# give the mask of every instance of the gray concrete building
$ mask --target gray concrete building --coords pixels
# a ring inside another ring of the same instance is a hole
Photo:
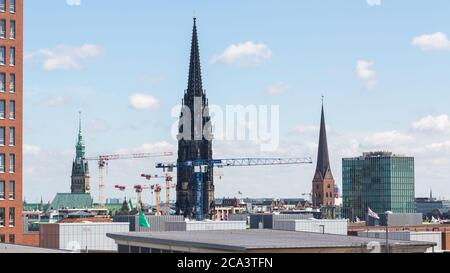
[[[117,243],[118,253],[356,253],[387,252],[386,240],[346,236],[300,232],[268,230],[207,231],[175,232],[140,233],[111,233],[106,235]],[[389,240],[389,253],[424,253],[436,243]]]

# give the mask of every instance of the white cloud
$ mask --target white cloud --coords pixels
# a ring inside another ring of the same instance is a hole
[[[105,132],[109,130],[110,128],[109,123],[108,125],[105,121],[97,119],[93,119],[88,122],[87,127],[88,132],[92,133]]]
[[[377,84],[377,73],[372,67],[374,64],[374,62],[365,60],[358,60],[357,62],[356,69],[356,73],[358,78],[366,82],[368,88],[372,88],[373,87]]]
[[[159,106],[159,100],[154,97],[153,96],[141,93],[137,93],[132,95],[129,97],[129,106],[134,109],[139,110],[153,109],[154,108],[158,106]]]
[[[66,96],[62,95],[58,95],[58,96],[53,97],[46,101],[45,104],[46,106],[53,107],[58,107],[66,105],[70,102],[70,98]]]
[[[269,95],[277,95],[282,93],[289,89],[290,87],[288,84],[281,82],[274,84],[267,87],[266,89],[266,93]]]
[[[382,148],[387,147],[391,145],[397,145],[414,143],[415,142],[415,138],[411,136],[401,133],[397,131],[393,130],[394,131],[391,131],[376,133],[370,136],[364,138],[363,143],[370,146],[375,147],[373,148],[378,147]]]
[[[419,131],[438,132],[446,132],[450,131],[450,120],[448,115],[444,114],[443,115],[435,116],[430,115],[421,119],[418,121],[413,123],[412,128]]]
[[[25,59],[30,60],[37,59],[42,65],[43,69],[47,71],[62,70],[80,69],[83,62],[97,57],[104,51],[100,46],[91,44],[84,44],[79,47],[75,47],[64,45],[59,45],[52,49],[47,48],[41,49],[35,52],[25,54]]]
[[[432,143],[426,146],[427,150],[438,151],[450,151],[450,141],[444,141],[442,142]]]
[[[32,156],[37,156],[41,154],[41,148],[39,146],[35,145],[28,144],[24,144],[23,147],[23,153],[25,156],[34,155]]]
[[[159,141],[161,142],[149,143],[145,143],[138,147],[130,148],[123,148],[117,151],[118,154],[140,153],[153,153],[170,152],[174,152],[175,155],[176,146],[166,141]]]
[[[318,133],[320,129],[319,126],[310,125],[310,126],[299,125],[295,127],[294,126],[293,132],[296,133],[301,133],[299,134],[308,133]]]
[[[211,60],[210,63],[214,64],[217,63],[232,64],[236,64],[244,66],[249,66],[259,64],[272,58],[272,52],[269,46],[261,43],[257,44],[250,41],[248,42],[236,44],[233,44],[226,48],[222,54],[214,56]]]
[[[439,32],[438,32],[430,34],[426,34],[413,38],[412,45],[420,48],[423,50],[435,50],[450,49],[450,41],[446,35],[445,33]]]
[[[81,0],[66,0],[67,5],[72,6],[80,6],[81,4]]]
[[[381,0],[367,0],[367,4],[370,6],[380,6],[381,4]]]

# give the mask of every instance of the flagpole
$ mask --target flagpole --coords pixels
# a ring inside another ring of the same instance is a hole
[[[386,249],[387,253],[390,253],[389,244],[389,230],[388,219],[388,215],[386,212],[385,216],[386,226]]]

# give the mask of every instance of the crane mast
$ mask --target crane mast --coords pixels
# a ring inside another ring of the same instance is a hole
[[[93,161],[98,161],[99,175],[99,205],[104,208],[105,202],[104,190],[105,188],[105,169],[108,165],[108,162],[112,160],[120,160],[137,159],[141,159],[157,157],[162,157],[173,156],[173,152],[164,152],[160,153],[144,153],[124,154],[106,155],[102,155],[95,157],[88,157],[84,160]]]

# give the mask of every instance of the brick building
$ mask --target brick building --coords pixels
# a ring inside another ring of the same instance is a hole
[[[21,217],[22,211],[22,133],[23,119],[22,102],[23,88],[22,84],[23,72],[23,0],[0,0],[0,243],[20,243],[22,240],[22,221]]]

